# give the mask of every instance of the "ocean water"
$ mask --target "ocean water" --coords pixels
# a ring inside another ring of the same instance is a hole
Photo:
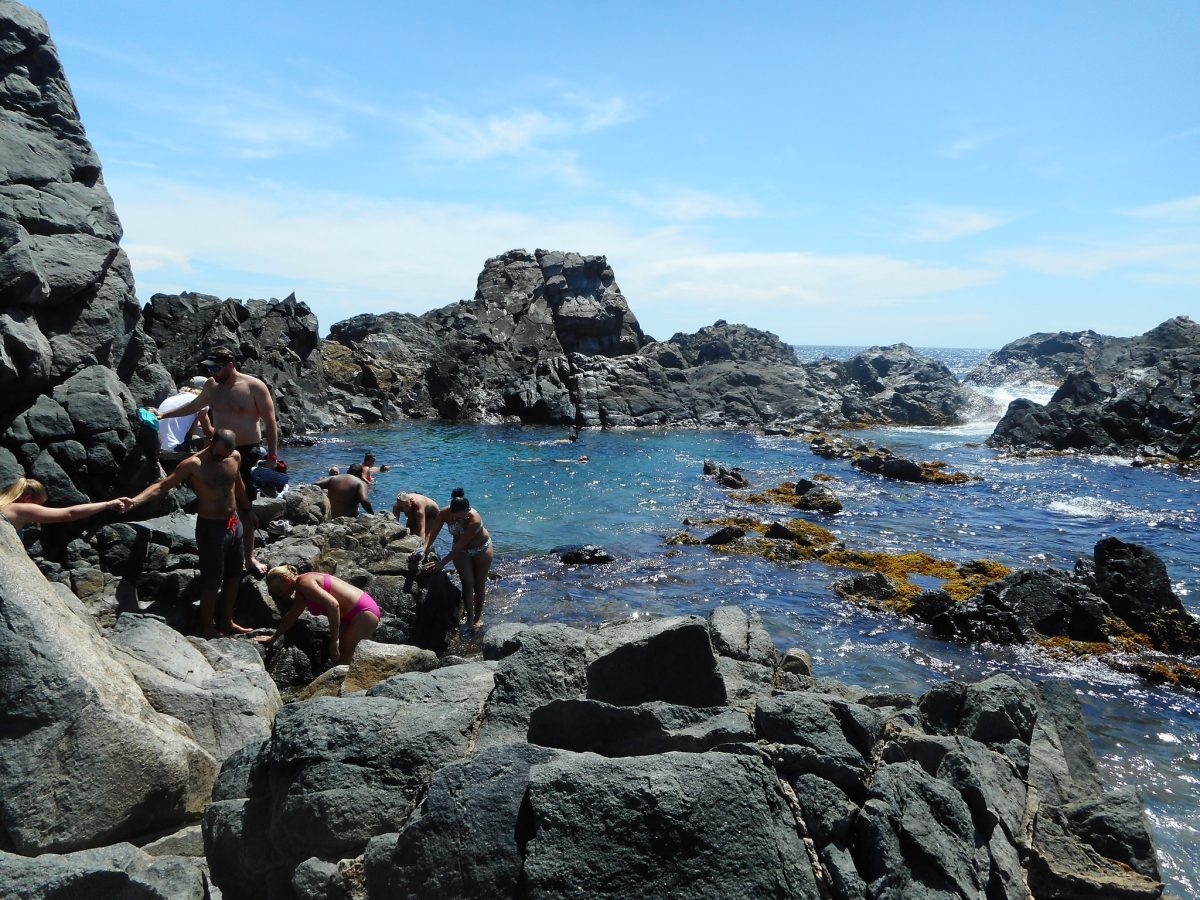
[[[701,473],[705,458],[744,467],[755,488],[821,472],[832,475],[846,511],[831,518],[802,513],[835,532],[848,546],[895,551],[919,550],[954,560],[994,558],[1008,565],[1069,567],[1106,535],[1146,544],[1162,557],[1189,611],[1200,612],[1200,474],[1133,468],[1123,461],[1101,458],[1005,460],[983,445],[1000,412],[980,409],[978,421],[951,428],[873,429],[862,436],[917,459],[939,459],[982,479],[963,486],[926,486],[887,481],[813,455],[803,440],[739,432],[672,429],[585,431],[573,445],[560,429],[408,422],[329,435],[314,447],[286,451],[293,483],[316,480],[332,464],[347,465],[372,448],[390,468],[371,489],[377,509],[389,509],[396,492],[413,489],[447,503],[453,486],[463,486],[494,537],[496,557],[485,610],[485,621],[561,622],[578,625],[656,615],[706,613],[718,604],[733,603],[759,610],[778,646],[808,649],[818,673],[873,689],[919,693],[945,678],[974,679],[998,672],[1071,679],[1080,693],[1094,747],[1109,785],[1133,786],[1143,795],[1170,896],[1200,897],[1200,696],[1145,684],[1092,661],[1062,662],[1031,648],[970,647],[936,641],[910,622],[862,609],[836,596],[829,583],[846,572],[815,563],[787,566],[699,547],[667,547],[663,539],[681,529],[683,520],[738,514],[791,517],[796,511],[741,505]],[[598,543],[618,557],[616,563],[594,567],[563,567],[553,551],[557,546]],[[988,351],[930,349],[960,376]],[[847,357],[860,348],[802,347],[800,358]],[[998,389],[993,396],[1003,404],[1014,392]]]

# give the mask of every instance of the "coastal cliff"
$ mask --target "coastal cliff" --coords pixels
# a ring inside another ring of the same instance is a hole
[[[143,327],[128,258],[120,246],[121,226],[102,177],[100,162],[86,137],[69,85],[42,16],[19,4],[4,2],[0,16],[0,178],[0,484],[25,473],[44,482],[54,503],[74,503],[107,497],[134,440],[129,418],[137,406],[154,404],[173,391],[171,376],[158,362],[156,348]]]

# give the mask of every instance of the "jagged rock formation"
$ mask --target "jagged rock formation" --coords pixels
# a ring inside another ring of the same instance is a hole
[[[708,618],[678,617],[584,631],[555,624],[496,626],[484,640],[484,660],[388,677],[362,695],[320,698],[285,707],[269,740],[226,763],[202,825],[213,881],[230,900],[273,895],[386,897],[681,896],[844,898],[871,897],[1156,897],[1162,890],[1152,842],[1136,795],[1105,792],[1073,691],[1064,682],[1033,683],[1001,674],[975,684],[945,682],[920,697],[875,693],[788,671],[756,616],[725,606]]]
[[[157,402],[174,388],[168,372],[157,364],[156,348],[143,330],[128,258],[118,245],[122,229],[101,176],[100,163],[86,136],[69,86],[42,16],[18,3],[0,2],[0,117],[0,485],[26,473],[45,482],[55,504],[107,497],[134,438],[129,419],[137,406]]]
[[[161,359],[178,384],[198,373],[197,365],[209,348],[226,345],[238,355],[238,369],[263,379],[273,391],[282,435],[325,430],[337,424],[329,408],[321,367],[321,344],[316,316],[292,294],[282,301],[221,299],[210,295],[187,292],[179,295],[155,294],[143,309],[144,327],[158,345]]]
[[[1143,335],[1130,338],[1110,338],[1087,332],[1075,334],[1035,335],[1006,346],[966,378],[988,383],[998,378],[1051,381],[1062,385],[1045,406],[1023,399],[1012,402],[988,442],[990,446],[1022,450],[1033,449],[1193,459],[1200,449],[1200,327],[1185,315],[1169,320]]]
[[[645,337],[604,258],[569,253],[515,250],[486,261],[474,298],[421,315],[360,316],[334,326],[323,351],[327,381],[348,390],[365,390],[414,416],[588,426],[659,425],[752,425],[800,420],[827,423],[893,422],[909,424],[939,424],[957,421],[974,399],[946,368],[903,345],[872,349],[847,362],[826,360],[802,367],[789,347],[770,333],[721,321],[692,335],[677,334],[666,342]]]

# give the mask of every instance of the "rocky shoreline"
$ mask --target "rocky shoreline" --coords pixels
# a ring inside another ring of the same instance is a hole
[[[1159,897],[1163,888],[1150,834],[1137,796],[1104,790],[1072,688],[1008,677],[936,684],[920,696],[873,693],[814,674],[802,648],[780,655],[754,612],[723,605],[708,615],[619,623],[588,631],[557,625],[496,625],[476,648],[458,642],[461,596],[444,575],[424,581],[408,561],[419,540],[387,513],[332,521],[317,488],[256,500],[265,561],[333,571],[379,600],[382,624],[348,666],[329,668],[327,623],[307,613],[271,653],[244,639],[201,640],[186,634],[198,587],[193,498],[185,488],[135,522],[111,515],[22,537],[0,521],[0,894],[5,896],[298,897],[674,895],[822,897]],[[474,297],[422,315],[359,316],[334,325],[325,341],[309,308],[296,299],[244,302],[188,292],[138,302],[119,222],[44,20],[26,6],[2,0],[0,13],[0,403],[0,481],[39,478],[57,507],[135,490],[158,472],[140,454],[134,410],[161,402],[213,344],[226,344],[272,385],[286,436],[406,417],[598,427],[666,425],[789,428],[957,424],[985,402],[942,365],[901,344],[805,365],[774,334],[724,322],[659,342],[644,334],[604,257],[517,249],[486,261]],[[1183,458],[1193,453],[1194,326],[1183,318],[1114,355],[1080,353],[1088,364],[1121,360],[1122,379],[1072,372],[1046,415],[1014,403],[1003,440],[1030,447],[1065,429],[1093,434],[1076,418],[1094,407],[1116,453],[1135,445]],[[1162,573],[1134,546],[1097,548],[1094,570],[1047,577],[1075,620],[1108,609],[1147,634],[1193,648],[1196,624],[1162,594]],[[880,555],[838,547],[812,522],[725,523],[707,544],[871,570]],[[812,450],[888,477],[953,485],[959,475],[870,446],[822,438]],[[954,575],[983,628],[1036,577],[958,566]],[[272,629],[281,613],[258,580],[245,578],[237,602],[249,625]],[[791,504],[835,516],[841,501],[812,480],[785,488]],[[1115,437],[1107,422],[1129,410],[1147,426]],[[1153,588],[1154,615],[1137,607],[1127,579]],[[956,635],[978,638],[971,630],[942,605]],[[599,548],[582,548],[578,563],[603,562]]]

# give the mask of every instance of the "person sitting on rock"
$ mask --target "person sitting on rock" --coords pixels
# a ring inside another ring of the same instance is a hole
[[[218,593],[222,598],[220,629],[223,633],[245,633],[251,630],[234,622],[233,615],[244,564],[243,528],[237,511],[249,505],[240,473],[241,457],[235,446],[237,438],[231,429],[220,428],[216,431],[209,446],[200,452],[181,461],[171,475],[141,491],[131,502],[132,508],[165,495],[186,480],[197,496],[196,540],[199,563],[201,633],[208,640],[218,633],[214,623]]]
[[[453,561],[461,580],[463,596],[472,630],[482,629],[482,614],[485,595],[487,574],[494,557],[491,535],[484,526],[480,513],[473,509],[462,488],[453,489],[450,505],[440,511],[425,539],[423,559],[427,555],[444,524],[454,537],[450,552],[440,560],[429,559],[425,564],[426,572],[437,572],[448,562]]]
[[[369,485],[374,484],[374,474],[386,472],[390,469],[387,464],[376,467],[377,458],[375,452],[367,451],[364,456],[361,466],[363,480]]]
[[[167,398],[159,405],[157,412],[160,417],[159,439],[161,451],[165,453],[189,453],[194,446],[193,441],[198,441],[202,435],[206,440],[211,438],[213,427],[207,414],[207,406],[194,414],[183,416],[166,416],[162,414],[172,412],[192,402],[201,392],[207,381],[204,376],[196,376],[187,383],[179,386],[177,393]]]
[[[330,517],[357,516],[360,504],[368,513],[373,513],[373,507],[368,498],[367,485],[362,476],[363,470],[361,464],[355,463],[349,466],[346,474],[327,476],[314,483],[327,492],[330,508]]]
[[[35,479],[20,477],[0,493],[0,515],[19,531],[30,524],[57,524],[84,520],[104,511],[125,512],[132,508],[132,500],[123,497],[110,500],[56,508],[44,506],[48,496],[47,490],[41,482]]]
[[[397,495],[392,511],[396,518],[400,519],[402,515],[406,518],[406,527],[412,535],[424,538],[427,528],[431,527],[441,510],[437,502],[428,497],[417,493],[402,492]]]
[[[268,571],[266,578],[268,589],[273,597],[291,600],[291,606],[271,636],[261,635],[254,640],[270,645],[278,641],[296,622],[306,608],[311,615],[328,617],[330,631],[329,655],[335,665],[349,664],[359,642],[370,637],[379,625],[382,610],[368,593],[330,574],[317,572],[301,574],[293,565],[279,565]]]

